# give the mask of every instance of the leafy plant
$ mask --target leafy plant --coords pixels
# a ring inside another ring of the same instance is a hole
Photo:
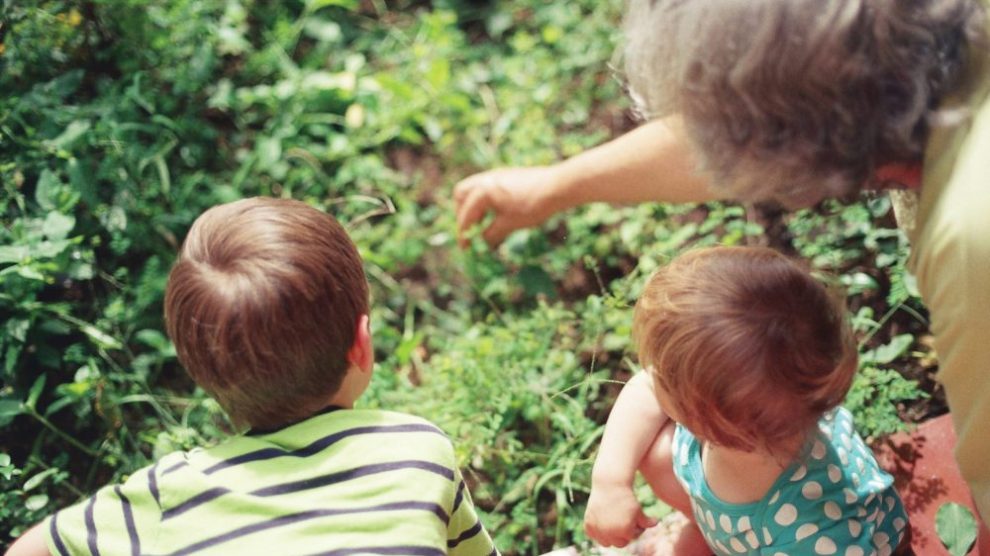
[[[630,308],[649,273],[683,250],[703,245],[760,243],[765,232],[746,207],[730,204],[617,207],[591,205],[554,218],[544,228],[516,233],[494,253],[477,240],[467,252],[456,250],[450,188],[457,179],[480,167],[547,163],[576,153],[630,127],[620,83],[609,68],[619,34],[620,1],[535,2],[296,0],[289,2],[172,0],[43,0],[4,3],[0,36],[0,247],[0,447],[0,544],[0,548],[34,521],[168,452],[218,440],[231,429],[219,408],[186,378],[162,329],[161,303],[169,266],[192,220],[212,204],[254,195],[295,197],[327,210],[346,223],[361,251],[373,292],[373,329],[380,369],[364,404],[416,412],[440,423],[452,436],[504,554],[538,553],[556,545],[587,544],[581,523],[590,467],[602,424],[619,386],[637,366],[629,357]],[[921,360],[924,311],[906,267],[907,240],[887,223],[889,203],[877,197],[850,204],[833,203],[786,218],[796,251],[846,286],[861,333],[864,367],[849,397],[860,427],[870,435],[900,428],[898,408],[920,392],[894,370]]]
[[[963,556],[969,552],[977,537],[978,525],[974,516],[966,507],[954,502],[947,502],[940,506],[936,515],[936,531],[941,541],[952,556]]]

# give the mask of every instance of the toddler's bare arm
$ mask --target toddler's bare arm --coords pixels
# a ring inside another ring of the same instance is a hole
[[[592,475],[592,490],[585,516],[585,530],[591,538],[606,546],[623,546],[655,522],[644,514],[633,492],[633,478],[647,451],[669,419],[661,407],[654,393],[651,379],[644,371],[633,377],[621,391],[609,416]]]

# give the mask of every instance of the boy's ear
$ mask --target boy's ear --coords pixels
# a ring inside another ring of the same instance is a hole
[[[359,317],[357,321],[354,337],[354,341],[347,354],[347,359],[350,364],[358,367],[363,371],[368,372],[372,369],[374,362],[374,358],[373,347],[370,330],[370,320],[368,315],[364,314]]]

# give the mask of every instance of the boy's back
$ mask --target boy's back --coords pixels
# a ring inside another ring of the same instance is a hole
[[[483,556],[496,553],[473,508],[447,437],[427,421],[397,413],[351,409],[369,385],[374,366],[368,288],[360,255],[344,229],[332,217],[299,201],[254,197],[213,207],[194,222],[170,273],[164,299],[166,328],[182,364],[196,383],[217,400],[235,424],[256,431],[213,447],[168,455],[152,467],[136,472],[125,484],[105,487],[88,500],[61,512],[25,533],[8,554],[20,556],[54,554],[129,555],[234,554],[238,555],[459,554]]]
[[[374,410],[332,409],[305,421],[279,429],[232,438],[216,447],[169,454],[154,465],[135,473],[125,484],[106,487],[90,499],[53,515],[47,529],[51,554],[224,554],[401,554],[424,555],[462,554],[483,555],[496,553],[490,538],[481,526],[455,462],[452,446],[446,436],[428,421],[404,414]]]

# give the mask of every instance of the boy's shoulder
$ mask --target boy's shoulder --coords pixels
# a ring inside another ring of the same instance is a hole
[[[298,430],[286,429],[286,433],[290,435],[297,434],[301,436],[319,435],[324,433],[346,435],[366,435],[412,432],[432,433],[449,441],[447,434],[437,425],[422,417],[402,412],[372,408],[370,409],[341,409],[319,414],[300,423]]]
[[[361,445],[400,451],[453,453],[449,437],[436,425],[424,418],[400,412],[377,409],[330,409],[304,420],[272,431],[259,431],[229,438],[216,445],[168,455],[159,461],[159,465],[167,466],[181,461],[198,460],[200,466],[216,461],[218,465],[230,465],[218,462],[267,460],[290,461],[321,454],[331,455],[342,449],[349,450]]]
[[[350,434],[346,431],[360,434],[373,442],[389,442],[393,440],[400,442],[410,434],[420,439],[416,447],[421,450],[441,451],[453,457],[453,447],[449,436],[437,425],[423,417],[401,412],[377,409],[354,409],[340,412],[341,434]],[[395,446],[396,449],[409,449],[411,446]]]
[[[400,424],[404,423],[421,425],[431,427],[442,434],[445,434],[437,425],[422,417],[407,413],[389,410],[379,409],[352,409],[340,411],[341,417],[353,419],[354,421],[365,420],[372,422],[378,422],[394,424]]]

